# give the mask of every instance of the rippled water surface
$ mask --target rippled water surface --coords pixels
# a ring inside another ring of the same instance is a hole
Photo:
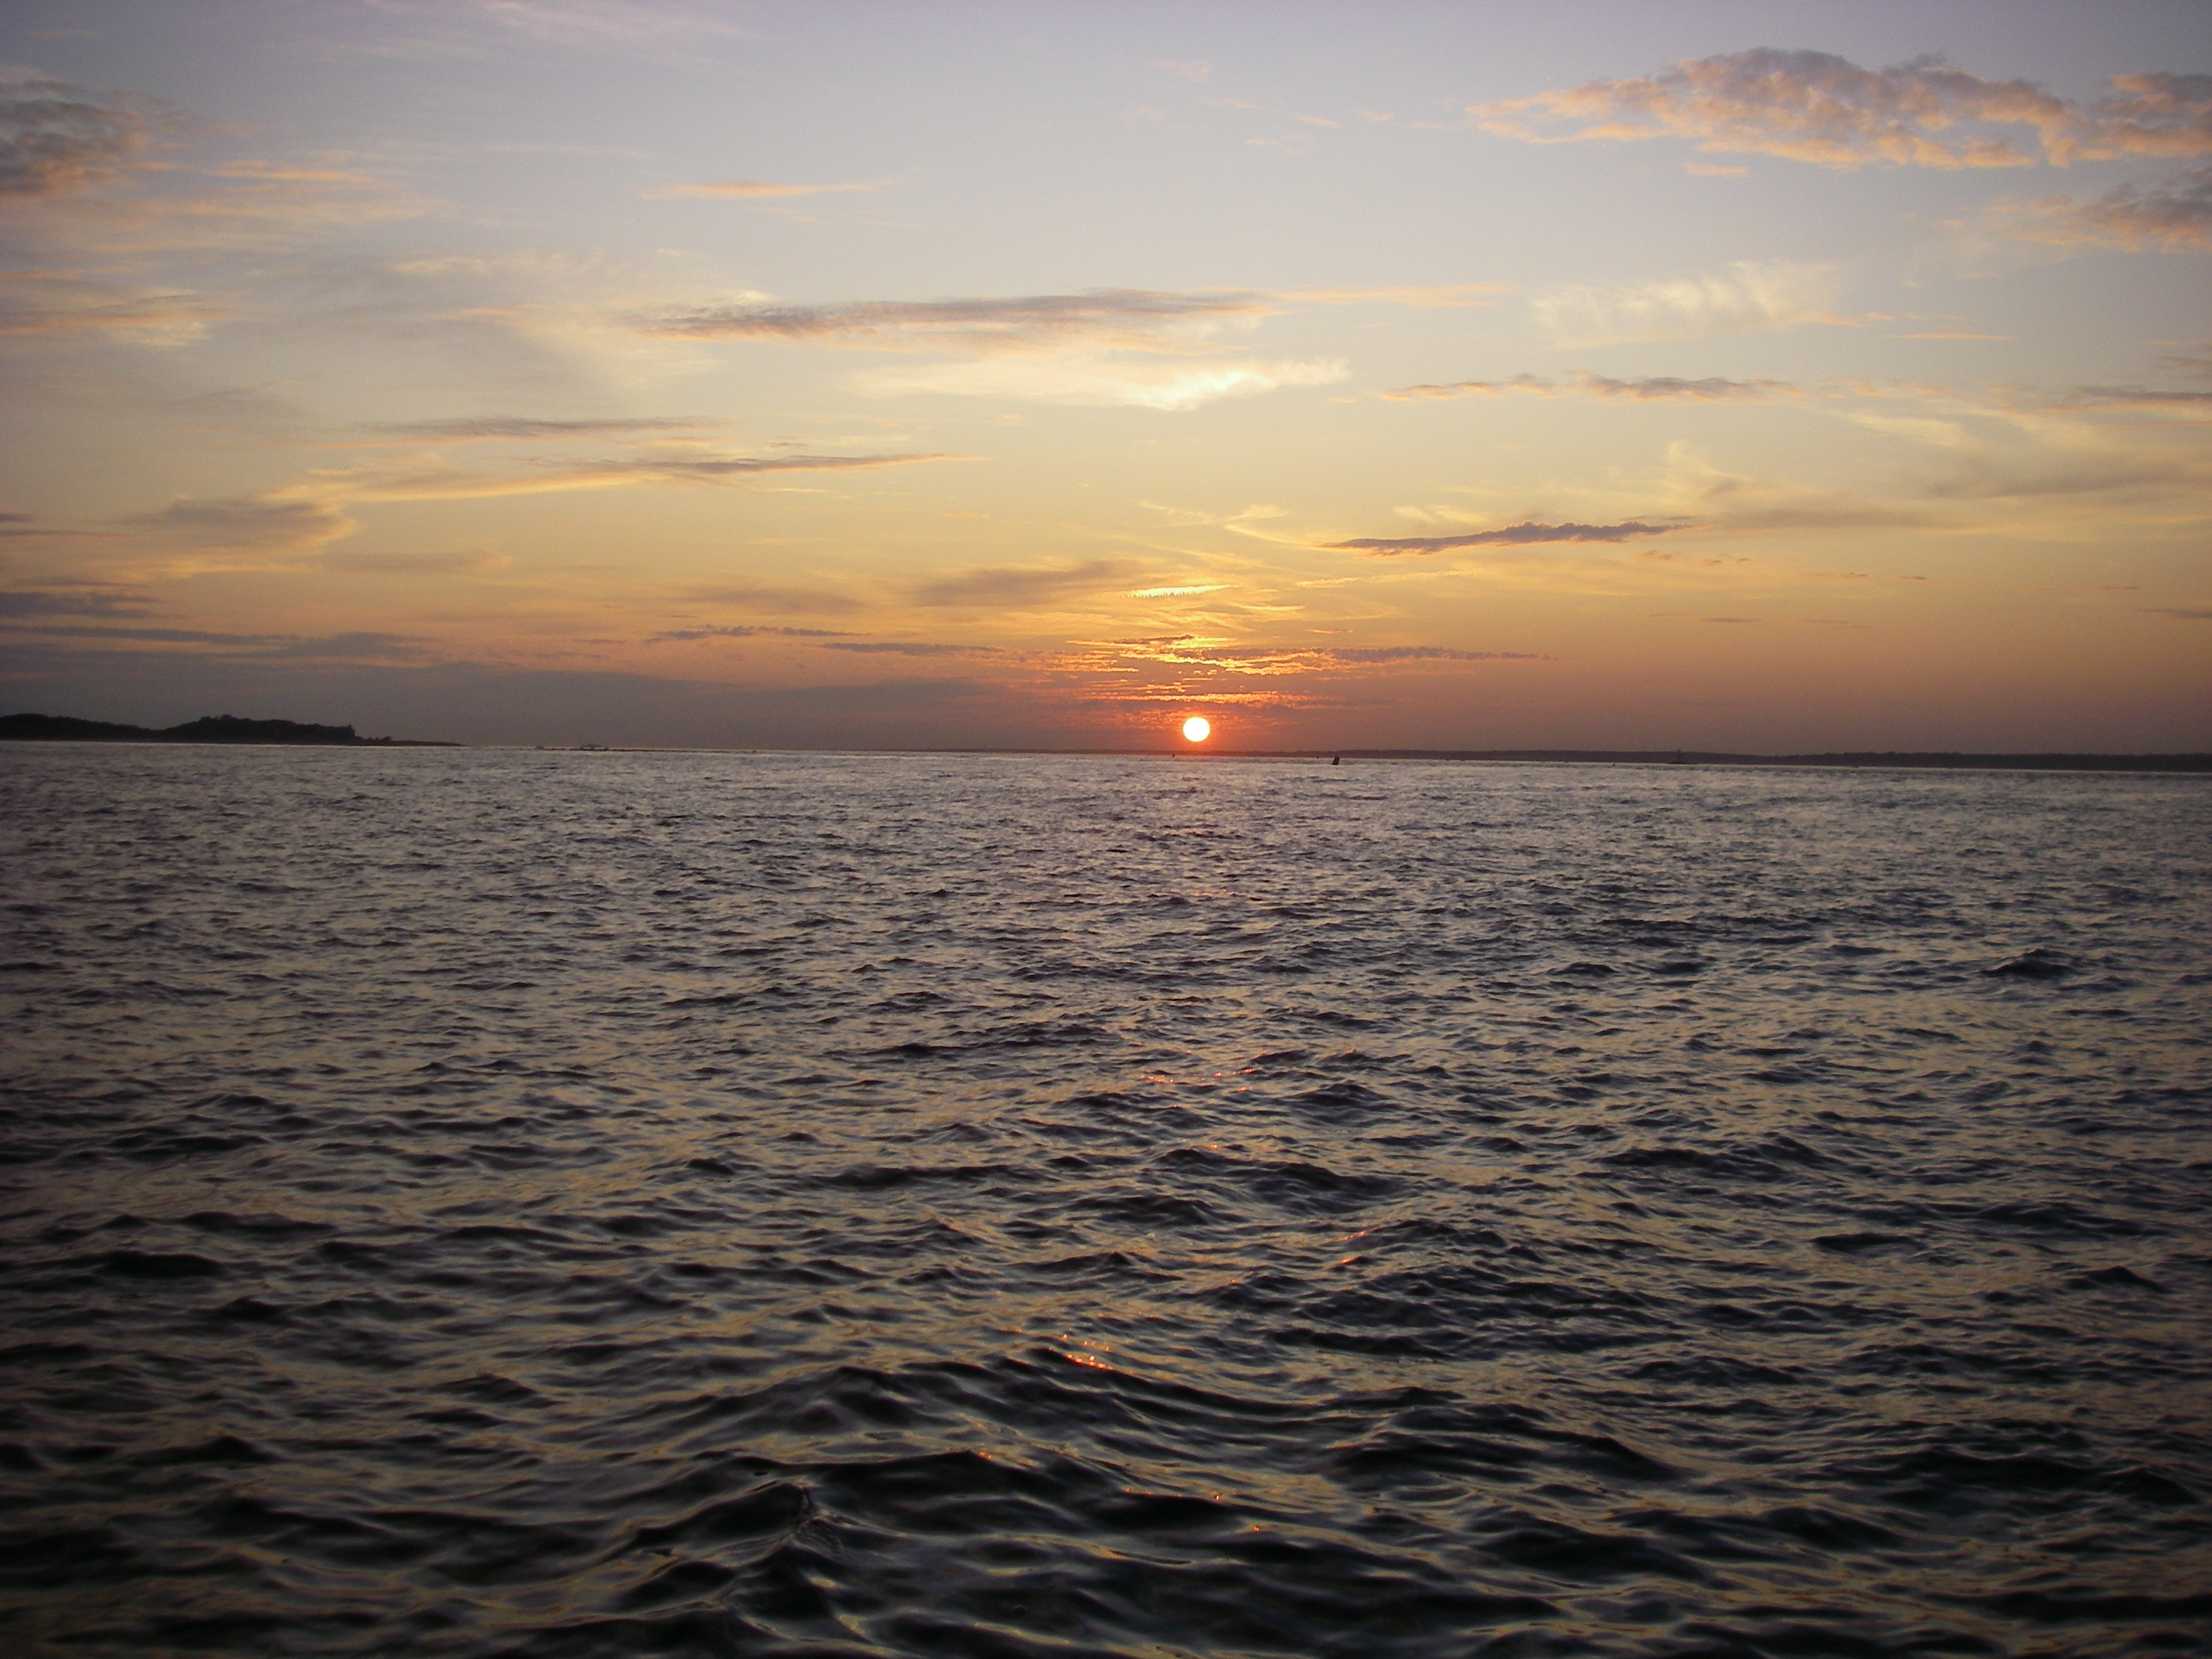
[[[0,755],[7,878],[4,1275],[0,1275],[0,1648],[23,1655],[1248,1656],[2153,1654],[2212,1649],[2209,786],[2197,778],[1048,758],[241,750],[14,744]]]

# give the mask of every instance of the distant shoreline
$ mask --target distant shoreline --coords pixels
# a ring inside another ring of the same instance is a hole
[[[326,726],[280,720],[253,720],[231,715],[206,716],[166,729],[24,712],[0,717],[0,740],[28,741],[126,742],[343,747],[462,746],[451,742],[361,737],[352,726]]]
[[[20,713],[0,717],[0,741],[22,740],[361,747],[476,747],[598,753],[766,753],[1109,756],[1204,760],[1399,761],[1540,764],[1686,765],[1760,768],[1883,769],[2212,774],[2212,754],[1978,753],[1958,751],[1840,751],[1790,754],[1759,754],[1705,750],[1330,749],[1259,750],[1140,748],[1082,749],[1030,748],[779,749],[759,745],[626,744],[495,743],[473,746],[453,741],[360,737],[353,726],[213,715],[161,729],[63,716]]]

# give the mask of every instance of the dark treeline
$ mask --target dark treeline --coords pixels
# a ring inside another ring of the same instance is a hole
[[[331,746],[455,746],[389,738],[363,738],[352,726],[317,725],[276,719],[254,720],[228,714],[204,717],[167,728],[155,729],[131,725],[33,713],[0,716],[0,739],[318,745]]]

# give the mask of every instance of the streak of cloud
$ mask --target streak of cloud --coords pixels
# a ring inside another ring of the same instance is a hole
[[[649,635],[645,642],[650,644],[665,642],[690,642],[714,638],[739,639],[758,637],[778,637],[817,639],[845,637],[840,630],[765,625],[732,625],[728,626],[706,626],[670,630]]]
[[[1137,561],[1122,558],[1101,558],[1068,566],[975,568],[918,586],[908,596],[915,605],[939,607],[989,606],[1010,610],[1041,606],[1121,586],[1142,571]]]
[[[2026,80],[1984,80],[1930,57],[1873,71],[1826,52],[1760,48],[1674,64],[1656,76],[1601,81],[1468,108],[1477,127],[1526,143],[1687,139],[1706,152],[1768,155],[1841,171],[1872,166],[1958,168],[2011,167],[2138,155],[2212,155],[2212,76],[2149,73],[2117,76],[2105,97],[2090,103],[2071,103]],[[2033,153],[1995,129],[2032,129]]]
[[[1641,402],[1715,402],[1762,401],[1778,398],[1802,398],[1807,394],[1788,382],[1769,380],[1737,380],[1715,376],[1691,380],[1670,375],[1621,380],[1577,370],[1564,382],[1528,374],[1498,381],[1468,380],[1446,384],[1424,384],[1379,392],[1376,396],[1391,401],[1437,401],[1474,397],[1494,398],[1516,394],[1548,398],[1570,395]]]
[[[830,615],[848,613],[865,608],[860,599],[833,590],[759,584],[701,587],[691,591],[687,597],[697,603],[727,605],[760,614],[780,615]]]
[[[805,455],[611,460],[584,463],[572,470],[577,477],[662,482],[714,482],[775,472],[868,470],[938,461],[973,460],[979,457],[949,453],[845,455]]]
[[[0,336],[23,337],[79,336],[99,332],[151,345],[173,346],[196,342],[228,313],[228,307],[190,291],[127,293],[100,283],[81,281],[66,272],[0,273],[0,280],[11,292],[0,293]]]
[[[800,455],[650,458],[556,463],[528,473],[471,472],[436,464],[410,467],[366,466],[317,471],[307,482],[281,493],[287,497],[354,501],[423,501],[480,499],[576,490],[672,483],[718,483],[784,472],[864,471],[933,461],[973,459],[976,457],[940,453],[831,455]]]
[[[829,642],[815,648],[862,654],[878,654],[935,658],[947,657],[969,658],[1005,654],[1001,648],[991,646],[896,641]]]
[[[1738,261],[1724,273],[1631,284],[1561,286],[1533,298],[1530,307],[1559,346],[1578,348],[1651,341],[1699,338],[1724,333],[1820,325],[1848,325],[1853,320],[1834,313],[1831,302],[1837,276],[1829,266]]]
[[[1551,660],[1547,653],[1524,653],[1474,652],[1436,647],[1408,647],[1325,648],[1312,653],[1339,663],[1359,665],[1382,665],[1415,661],[1480,662]]]
[[[1260,294],[1234,291],[1178,293],[1134,289],[1105,289],[1071,295],[946,299],[929,301],[860,301],[815,305],[749,302],[659,313],[637,319],[645,332],[691,338],[753,340],[880,350],[948,350],[978,353],[1058,351],[1084,347],[1153,349],[1171,348],[1176,337],[1272,314],[1278,309]]]
[[[420,641],[409,636],[375,631],[356,631],[319,636],[239,634],[191,629],[89,625],[33,625],[26,630],[41,636],[118,641],[136,644],[204,646],[221,647],[221,653],[256,660],[330,659],[396,662],[418,661],[431,654]]]
[[[1678,525],[1650,525],[1638,520],[1597,526],[1571,523],[1547,525],[1530,521],[1492,531],[1436,537],[1394,538],[1360,538],[1324,544],[1329,550],[1358,551],[1371,557],[1425,556],[1465,548],[1574,543],[1620,544],[1633,538],[1671,533],[1691,526]]]
[[[509,556],[489,550],[463,550],[428,552],[333,550],[324,553],[317,562],[325,569],[361,574],[435,576],[468,574],[506,568],[513,563]]]
[[[675,418],[544,419],[516,416],[483,416],[388,424],[373,429],[394,438],[444,442],[628,436],[634,434],[694,430],[715,423],[696,420]]]
[[[2212,409],[2212,392],[2150,389],[2115,386],[2084,386],[2052,406],[2089,410],[2136,409],[2185,413]]]
[[[0,592],[0,620],[49,616],[67,616],[125,617],[149,615],[149,607],[137,597],[95,591],[58,592],[47,590],[15,590]]]
[[[135,528],[155,534],[170,544],[207,553],[285,556],[307,554],[355,532],[360,526],[326,501],[267,494],[250,496],[179,497],[161,509],[132,516],[125,522]]]

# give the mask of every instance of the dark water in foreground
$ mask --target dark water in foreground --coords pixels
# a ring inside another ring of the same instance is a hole
[[[2212,1647],[2212,792],[2203,779],[890,757],[21,748],[0,754],[9,924],[0,1318],[0,1648],[15,1654],[1243,1656],[2154,1654]]]

